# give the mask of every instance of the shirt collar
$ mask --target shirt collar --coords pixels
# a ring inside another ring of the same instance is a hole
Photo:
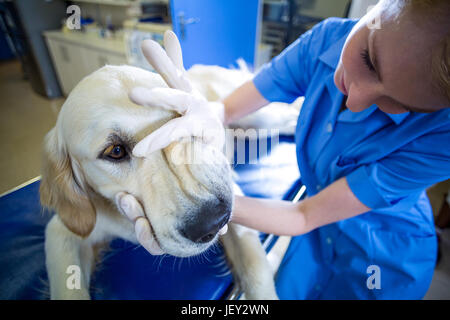
[[[403,122],[406,117],[411,113],[409,112],[407,112],[399,114],[395,114],[385,113],[384,111],[384,114],[388,116],[392,121],[398,125],[399,124]]]
[[[339,62],[340,56],[344,45],[348,35],[345,35],[337,41],[319,56],[319,60],[321,61],[333,69],[333,74],[336,69]],[[411,113],[409,112],[398,114],[392,114],[386,113],[380,110],[382,112],[392,120],[397,125],[403,122],[406,117]],[[334,80],[331,84],[335,87]],[[367,116],[371,114],[373,112],[368,112]]]
[[[366,109],[359,112],[353,112],[347,108],[343,112],[339,113],[337,120],[341,122],[357,122],[362,121],[370,116],[377,109],[377,105],[372,105],[372,106]]]
[[[347,35],[345,35],[337,41],[319,56],[319,60],[323,62],[333,69],[336,69],[340,58],[341,53],[347,37]]]
[[[405,118],[409,115],[409,112],[404,113],[400,114],[392,114],[386,113],[380,110],[376,105],[372,105],[372,106],[360,112],[355,113],[348,109],[347,108],[345,112],[340,113],[338,116],[338,121],[347,122],[356,122],[361,121],[365,119],[378,109],[379,111],[391,119],[397,125],[403,122]]]

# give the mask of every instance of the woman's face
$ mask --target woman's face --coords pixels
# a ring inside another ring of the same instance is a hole
[[[335,84],[339,90],[347,96],[346,106],[353,112],[359,112],[375,104],[384,112],[394,114],[402,113],[410,111],[421,112],[433,112],[450,106],[444,95],[432,85],[431,60],[431,53],[432,49],[442,37],[442,30],[435,30],[437,26],[430,26],[418,25],[416,19],[412,19],[412,13],[405,12],[398,19],[395,4],[385,6],[378,5],[359,21],[352,30],[345,43],[334,77]],[[379,20],[379,28],[370,27],[376,25],[374,18]]]

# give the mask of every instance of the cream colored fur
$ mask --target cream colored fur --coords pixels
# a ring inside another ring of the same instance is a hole
[[[201,157],[206,162],[193,165],[174,165],[170,160],[170,153],[173,148],[190,148],[190,141],[176,142],[146,158],[132,158],[128,162],[112,163],[98,157],[101,152],[115,136],[119,136],[133,147],[137,142],[176,115],[166,110],[135,105],[128,98],[129,91],[136,86],[151,88],[167,86],[159,75],[129,66],[106,66],[81,81],[71,93],[62,108],[55,127],[47,134],[44,149],[44,163],[41,186],[41,201],[43,205],[55,210],[56,214],[46,227],[46,262],[52,299],[89,299],[90,276],[95,264],[95,247],[107,243],[117,237],[137,243],[133,223],[120,214],[114,201],[114,196],[119,192],[126,192],[135,196],[142,204],[160,246],[165,252],[177,256],[193,256],[206,250],[218,239],[218,235],[208,243],[198,244],[188,241],[177,232],[177,226],[182,222],[187,211],[195,209],[199,203],[208,199],[214,194],[220,194],[232,202],[233,187],[232,172],[224,154],[206,146],[202,149]],[[221,239],[234,274],[249,299],[277,299],[272,274],[256,231],[241,226],[230,224],[228,232]],[[203,68],[192,73],[192,82],[212,100],[222,97],[225,91],[230,91],[240,84],[231,82],[221,87],[210,76],[224,70]],[[71,265],[80,266],[82,273],[81,289],[69,289],[66,285],[68,275],[65,270]]]

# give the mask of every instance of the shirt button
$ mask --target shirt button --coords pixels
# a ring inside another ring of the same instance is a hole
[[[316,285],[315,288],[315,290],[319,291],[320,289],[321,291],[321,286],[320,285]]]
[[[333,129],[332,123],[328,123],[326,130],[329,134],[330,133],[334,130]]]
[[[332,238],[328,237],[326,239],[327,244],[330,245],[331,245],[333,241],[332,242]]]
[[[316,188],[317,190],[321,190],[322,188],[322,186],[321,185],[317,185]]]

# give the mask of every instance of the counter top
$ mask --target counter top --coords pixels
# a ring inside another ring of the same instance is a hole
[[[54,30],[52,31],[46,31],[43,33],[45,37],[65,41],[80,44],[84,46],[111,52],[122,55],[126,55],[125,42],[123,37],[117,38],[102,38],[96,35],[92,35],[80,32],[73,31],[71,32],[64,32],[60,30]]]

